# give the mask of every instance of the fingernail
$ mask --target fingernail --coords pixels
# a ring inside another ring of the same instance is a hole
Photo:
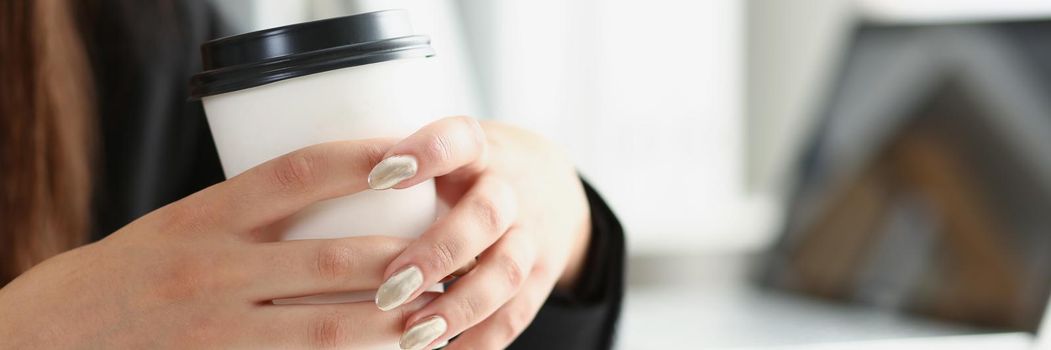
[[[449,345],[449,341],[447,340],[444,341],[439,343],[434,346],[433,349],[439,349]]]
[[[404,350],[423,350],[428,345],[446,332],[447,328],[447,324],[443,317],[437,316],[433,316],[420,322],[413,326],[402,335],[399,344],[400,348]]]
[[[393,275],[380,286],[377,292],[375,301],[380,310],[388,311],[401,305],[407,301],[411,295],[419,289],[423,282],[423,275],[419,268],[415,266],[411,266]]]
[[[376,190],[383,190],[388,189],[407,179],[416,175],[418,168],[417,161],[413,156],[403,155],[399,155],[386,158],[376,165],[371,171],[368,177],[368,184],[371,189]]]

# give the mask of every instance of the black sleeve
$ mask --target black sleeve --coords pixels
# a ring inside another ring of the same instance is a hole
[[[592,234],[581,278],[575,290],[570,293],[553,293],[539,312],[534,321],[508,349],[579,350],[612,348],[616,324],[619,317],[624,290],[625,239],[622,227],[612,211],[590,185],[583,182],[591,213]]]
[[[199,44],[216,37],[224,30],[207,0],[145,1],[100,0],[96,1],[78,1],[78,19],[92,69],[96,107],[98,140],[93,189],[93,239],[99,239],[147,213],[224,179],[217,154],[200,101],[189,101],[187,85],[191,76],[200,71]]]

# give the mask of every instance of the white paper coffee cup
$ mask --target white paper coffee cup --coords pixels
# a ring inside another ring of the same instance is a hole
[[[229,178],[264,162],[301,148],[324,142],[382,137],[404,137],[439,117],[437,107],[445,97],[434,80],[437,75],[431,57],[434,53],[427,37],[414,34],[404,10],[387,10],[269,29],[211,41],[203,45],[204,71],[194,77],[191,86],[193,97],[202,100],[225,174]],[[429,181],[403,190],[367,191],[314,204],[282,223],[283,239],[312,239],[370,235],[417,237],[434,221],[438,204],[433,183]],[[338,295],[329,295],[312,301],[296,299],[304,303],[361,301],[372,297],[373,291],[351,291]]]

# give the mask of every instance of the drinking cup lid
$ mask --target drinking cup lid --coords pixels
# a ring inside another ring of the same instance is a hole
[[[190,95],[194,99],[258,86],[283,80],[337,69],[406,58],[429,57],[435,55],[428,36],[414,34],[406,10],[386,10],[296,24],[252,32],[209,41],[202,45],[203,72],[193,76],[190,83]]]

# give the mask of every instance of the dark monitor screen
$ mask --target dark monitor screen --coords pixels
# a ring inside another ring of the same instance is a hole
[[[760,275],[764,285],[820,298],[898,310],[904,313],[998,329],[1036,331],[1051,287],[1051,21],[894,26],[863,23],[854,30],[831,93],[826,97],[821,118],[796,166],[787,219],[777,242],[770,250]]]

